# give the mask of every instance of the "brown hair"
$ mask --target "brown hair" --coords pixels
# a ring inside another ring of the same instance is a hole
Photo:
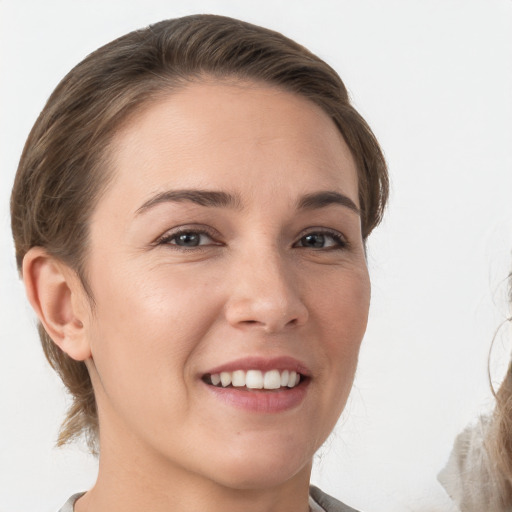
[[[378,143],[370,128],[350,103],[345,86],[335,71],[323,61],[298,44],[278,33],[234,19],[211,15],[195,15],[182,18],[163,21],[128,34],[96,50],[70,71],[53,92],[31,131],[22,154],[11,197],[12,230],[15,242],[17,263],[20,269],[25,254],[31,247],[42,246],[52,255],[75,269],[92,301],[93,296],[87,285],[85,262],[87,256],[88,220],[112,174],[108,169],[109,146],[116,131],[134,113],[163,94],[205,77],[262,81],[307,98],[318,105],[333,119],[353,153],[359,173],[359,194],[363,239],[367,237],[381,219],[388,195],[388,179],[385,161]],[[85,364],[70,358],[56,346],[40,324],[39,331],[45,355],[74,398],[59,436],[58,445],[63,444],[84,433],[92,443],[97,437],[98,424],[95,399]]]

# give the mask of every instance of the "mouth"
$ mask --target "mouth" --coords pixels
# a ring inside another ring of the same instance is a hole
[[[271,358],[253,357],[248,357],[229,362],[211,369],[199,377],[212,397],[228,406],[254,413],[274,414],[297,409],[303,403],[311,388],[310,383],[312,379],[310,370],[302,363],[293,357],[284,356]]]
[[[254,369],[245,370],[239,369],[232,371],[225,371],[205,374],[201,379],[207,384],[219,388],[240,388],[240,390],[286,391],[295,388],[307,380],[306,376],[294,370],[288,369],[281,370],[277,369],[272,369],[265,371]]]

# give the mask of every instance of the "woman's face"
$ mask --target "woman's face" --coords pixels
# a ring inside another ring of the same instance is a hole
[[[116,135],[112,156],[114,179],[93,213],[87,273],[95,303],[84,324],[92,356],[88,362],[99,408],[102,456],[123,452],[143,470],[160,468],[238,488],[252,488],[284,482],[309,472],[312,456],[332,430],[346,402],[355,372],[359,347],[367,322],[370,288],[360,228],[357,176],[352,154],[331,120],[313,102],[269,86],[248,84],[199,83],[188,86],[142,111]]]

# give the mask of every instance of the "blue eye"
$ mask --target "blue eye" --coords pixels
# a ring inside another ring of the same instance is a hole
[[[213,239],[206,233],[197,231],[180,231],[182,232],[167,235],[161,238],[158,244],[165,244],[177,246],[185,248],[193,248],[206,245],[213,245],[214,243]]]
[[[301,237],[300,243],[301,241],[301,246],[305,247],[318,248],[323,248],[325,245],[325,236],[321,234],[309,234],[302,238]]]
[[[296,245],[298,247],[316,249],[325,249],[346,248],[347,243],[340,234],[325,232],[312,232],[300,238]]]

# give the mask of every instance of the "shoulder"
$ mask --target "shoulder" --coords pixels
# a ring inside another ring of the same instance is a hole
[[[73,512],[75,502],[85,493],[83,492],[75,494],[69,498],[59,511],[60,512]]]
[[[315,486],[310,486],[310,497],[316,504],[320,506],[323,511],[328,512],[358,512],[358,511],[346,505],[334,498],[328,495]]]

